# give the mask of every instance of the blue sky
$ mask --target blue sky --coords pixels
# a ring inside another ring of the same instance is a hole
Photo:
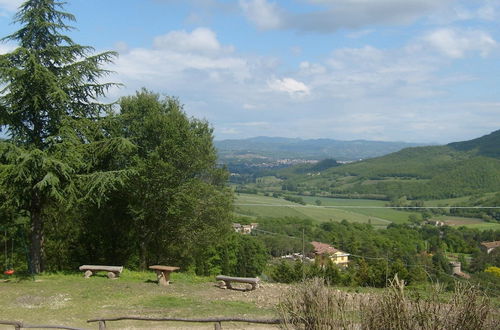
[[[77,43],[94,46],[98,51],[115,50],[121,54],[110,68],[116,72],[110,79],[125,84],[123,88],[111,91],[109,97],[114,100],[144,87],[161,94],[179,97],[189,115],[208,120],[213,126],[217,139],[269,136],[373,140],[444,143],[475,138],[500,128],[500,0],[232,0],[69,0],[65,8],[77,17],[76,30],[69,34]],[[20,0],[0,0],[0,35],[5,35],[17,28],[10,23]],[[10,51],[16,45],[0,43],[0,53]]]

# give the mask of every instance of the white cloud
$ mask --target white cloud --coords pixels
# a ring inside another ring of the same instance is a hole
[[[265,0],[240,0],[239,3],[246,17],[252,22],[260,29],[273,29],[280,28],[283,23],[282,12],[276,3],[272,3]]]
[[[475,52],[479,52],[481,56],[485,57],[495,48],[499,45],[497,43],[487,32],[476,30],[468,30],[464,31],[447,28],[443,28],[429,33],[423,38],[430,46],[446,56],[453,58],[464,58],[468,53]]]
[[[333,49],[330,53],[312,60],[305,51],[297,67],[287,67],[286,72],[277,57],[258,57],[242,53],[220,41],[214,31],[204,28],[191,31],[172,31],[156,38],[151,48],[133,48],[121,55],[113,69],[120,74],[119,78],[128,86],[128,90],[121,91],[122,95],[144,86],[156,92],[179,96],[189,115],[209,120],[214,125],[217,138],[246,137],[262,135],[307,137],[311,138],[330,137],[341,139],[359,139],[431,141],[443,141],[440,135],[445,130],[458,134],[465,129],[462,118],[467,118],[477,132],[498,125],[496,101],[492,98],[492,106],[457,105],[451,103],[457,92],[454,87],[474,86],[478,78],[455,70],[449,56],[483,54],[494,51],[486,35],[467,30],[451,30],[452,41],[459,37],[466,40],[445,48],[449,53],[438,49],[434,42],[440,38],[430,38],[434,31],[412,39],[407,46],[384,49],[371,45]]]
[[[227,135],[234,135],[240,133],[238,130],[232,127],[225,127],[227,128],[222,128],[220,129],[220,133]]]
[[[246,103],[244,105],[243,103],[243,108],[247,110],[252,110],[257,108],[258,107],[252,104]]]
[[[492,21],[496,18],[497,14],[497,8],[491,4],[488,4],[481,7],[477,10],[477,17],[484,20],[491,21]]]
[[[296,80],[292,78],[284,78],[282,79],[275,79],[268,82],[268,87],[272,90],[290,93],[291,96],[298,96],[309,95],[310,91],[309,87],[302,82]]]
[[[261,29],[273,29],[288,28],[303,31],[310,31],[328,33],[343,28],[355,29],[374,24],[409,24],[421,17],[429,14],[455,0],[335,0],[309,0],[310,4],[315,5],[312,10],[297,14],[279,7],[277,3],[266,0],[240,0],[240,5],[248,19]]]
[[[15,48],[16,47],[12,44],[6,44],[0,43],[0,54],[5,54],[10,52],[14,50]]]
[[[156,37],[154,40],[154,44],[155,48],[182,52],[214,53],[223,50],[214,31],[207,28],[197,28],[190,33],[185,31],[172,31],[164,35]]]
[[[246,59],[231,55],[232,46],[222,46],[213,31],[205,28],[198,28],[190,33],[185,31],[172,31],[162,36],[154,38],[154,47],[150,49],[146,48],[139,48],[129,49],[117,59],[114,70],[120,73],[125,79],[135,81],[143,80],[155,86],[164,83],[166,88],[176,84],[190,86],[194,83],[189,80],[214,81],[226,80],[232,82],[240,82],[249,76]]]
[[[260,127],[269,126],[270,124],[269,122],[261,121],[253,121],[249,122],[237,122],[232,125],[246,127]]]

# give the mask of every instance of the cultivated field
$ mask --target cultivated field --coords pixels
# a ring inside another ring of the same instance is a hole
[[[362,199],[343,199],[323,197],[301,196],[306,205],[302,205],[285,200],[281,198],[275,198],[261,195],[249,194],[238,194],[235,204],[235,212],[239,215],[254,217],[296,217],[308,219],[319,222],[331,221],[339,221],[346,220],[350,222],[369,223],[380,228],[385,227],[392,222],[400,224],[408,222],[408,218],[412,214],[420,218],[420,214],[416,212],[385,208],[387,201]],[[442,221],[451,226],[464,226],[484,230],[491,229],[496,230],[500,229],[500,224],[496,223],[489,223],[477,218],[443,217],[435,217],[434,219]],[[435,203],[426,202],[425,205],[434,206]],[[445,200],[450,203],[459,199],[451,200]],[[320,205],[315,204],[320,200]]]
[[[347,220],[351,222],[366,223],[370,223],[375,226],[386,227],[390,222],[401,223],[407,222],[409,215],[417,213],[383,208],[385,204],[384,201],[360,199],[337,199],[322,197],[302,197],[307,205],[302,205],[281,199],[259,195],[247,194],[238,194],[235,209],[237,214],[255,217],[283,217],[287,216],[311,219],[318,222]],[[321,206],[316,205],[317,200],[321,201]]]

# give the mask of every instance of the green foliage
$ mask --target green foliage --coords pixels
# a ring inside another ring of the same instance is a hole
[[[500,158],[500,151],[498,147],[500,143],[500,129],[487,135],[472,140],[447,144],[452,148],[457,150],[471,152],[480,155],[490,157]]]
[[[487,268],[486,267],[485,272],[490,273],[498,277],[500,277],[500,267],[491,266]]]
[[[101,67],[111,61],[116,54],[111,51],[94,55],[91,47],[78,45],[62,33],[72,29],[64,21],[75,21],[74,15],[61,11],[63,4],[52,0],[28,0],[22,4],[14,20],[21,28],[1,40],[18,43],[18,47],[12,52],[0,55],[0,127],[5,127],[9,138],[0,149],[0,161],[1,166],[0,186],[7,196],[7,200],[16,207],[18,212],[29,213],[31,224],[30,260],[32,272],[41,272],[44,267],[43,259],[44,225],[47,219],[48,209],[54,207],[67,208],[78,199],[82,187],[77,187],[76,174],[88,174],[81,151],[81,145],[90,144],[93,138],[78,128],[93,129],[101,116],[110,110],[110,106],[101,104],[98,100],[113,84],[100,82],[109,72]]]

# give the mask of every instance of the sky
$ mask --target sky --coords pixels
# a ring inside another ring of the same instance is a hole
[[[131,95],[143,87],[159,94],[178,97],[188,115],[209,121],[214,129],[215,139],[235,139],[259,136],[274,136],[306,138],[330,138],[340,140],[367,140],[445,143],[472,139],[500,129],[500,0],[200,0],[68,0],[64,10],[76,15],[75,30],[68,33],[76,43],[95,47],[96,51],[116,50],[120,55],[109,68],[115,72],[108,80],[123,83],[123,87],[110,91],[108,98],[113,101],[124,95]],[[4,36],[16,30],[11,21],[21,0],[0,0],[0,35]],[[11,50],[17,45],[10,43],[1,43],[0,54]]]

